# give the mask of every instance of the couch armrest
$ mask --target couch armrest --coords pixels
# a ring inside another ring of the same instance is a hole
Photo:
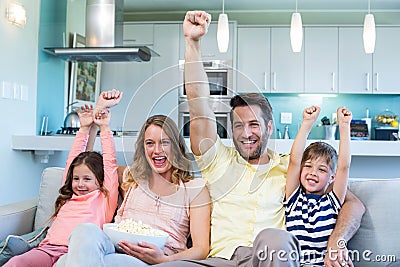
[[[3,206],[0,206],[0,241],[6,238],[10,234],[22,235],[33,231],[33,227],[34,221],[37,205],[37,198],[35,198]]]

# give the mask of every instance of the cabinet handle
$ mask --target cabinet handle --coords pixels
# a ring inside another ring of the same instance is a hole
[[[272,90],[275,91],[276,91],[276,79],[277,75],[276,72],[274,72],[272,73],[273,79],[273,83]]]
[[[379,73],[375,73],[376,79],[376,86],[375,91],[378,91],[379,89]]]
[[[206,58],[214,58],[217,56],[214,54],[204,54],[203,57]]]
[[[332,85],[331,90],[334,91],[335,91],[335,72],[332,72]]]
[[[264,72],[264,91],[267,91],[267,72]]]
[[[366,91],[369,91],[370,89],[370,74],[368,73],[366,73]]]

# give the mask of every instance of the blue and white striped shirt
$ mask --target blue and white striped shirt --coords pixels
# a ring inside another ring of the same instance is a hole
[[[295,235],[299,241],[301,246],[301,264],[311,264],[320,266],[324,266],[324,260],[328,239],[335,225],[336,221],[341,205],[337,197],[333,191],[323,195],[306,194],[301,186],[283,203],[286,205],[286,224],[287,230]]]

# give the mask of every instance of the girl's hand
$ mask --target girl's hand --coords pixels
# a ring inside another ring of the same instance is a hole
[[[341,106],[343,107],[339,107],[337,111],[337,118],[339,126],[345,124],[350,124],[350,123],[352,119],[352,114],[350,110],[345,107]]]
[[[75,109],[79,117],[80,121],[80,126],[82,130],[87,129],[89,129],[93,122],[93,106],[91,105],[87,105],[87,104],[83,106],[82,105],[80,109],[78,108]]]
[[[211,15],[203,11],[188,11],[186,14],[183,24],[183,30],[185,38],[191,40],[198,41],[203,36],[207,33],[209,24],[210,24],[211,20]]]
[[[135,245],[126,241],[123,241],[119,243],[118,244],[122,250],[124,252],[129,255],[133,256],[151,265],[169,261],[168,260],[168,256],[164,255],[163,251],[157,247],[155,245],[144,242],[140,242],[139,241],[137,245]]]
[[[317,106],[311,106],[305,109],[304,108],[303,115],[303,121],[309,123],[313,124],[317,119],[319,115],[320,111],[320,108]]]
[[[118,104],[122,98],[123,92],[120,91],[115,89],[113,89],[111,90],[102,92],[99,97],[96,105],[96,109],[101,110],[103,109],[112,107]]]
[[[104,109],[106,110],[101,110],[96,112],[93,117],[94,123],[99,127],[101,132],[104,131],[109,131],[110,129],[109,125],[111,116],[110,110],[108,109]]]

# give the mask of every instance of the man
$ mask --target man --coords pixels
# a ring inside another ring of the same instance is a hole
[[[231,101],[231,117],[234,147],[225,147],[218,138],[214,112],[208,105],[209,93],[208,80],[201,61],[200,39],[206,34],[211,19],[210,15],[202,11],[188,11],[183,24],[183,30],[186,42],[185,61],[185,85],[189,106],[191,121],[190,137],[191,147],[203,176],[208,181],[213,207],[211,222],[211,250],[208,259],[200,261],[183,261],[161,264],[161,266],[300,266],[295,256],[300,251],[297,239],[285,230],[283,200],[288,157],[282,157],[267,148],[268,141],[273,131],[272,110],[268,101],[260,94],[248,94],[234,97]],[[364,211],[363,204],[349,191],[339,217],[337,223],[328,243],[328,251],[325,261],[325,266],[352,266],[351,260],[344,257],[347,248],[342,244],[351,238],[358,228]]]

